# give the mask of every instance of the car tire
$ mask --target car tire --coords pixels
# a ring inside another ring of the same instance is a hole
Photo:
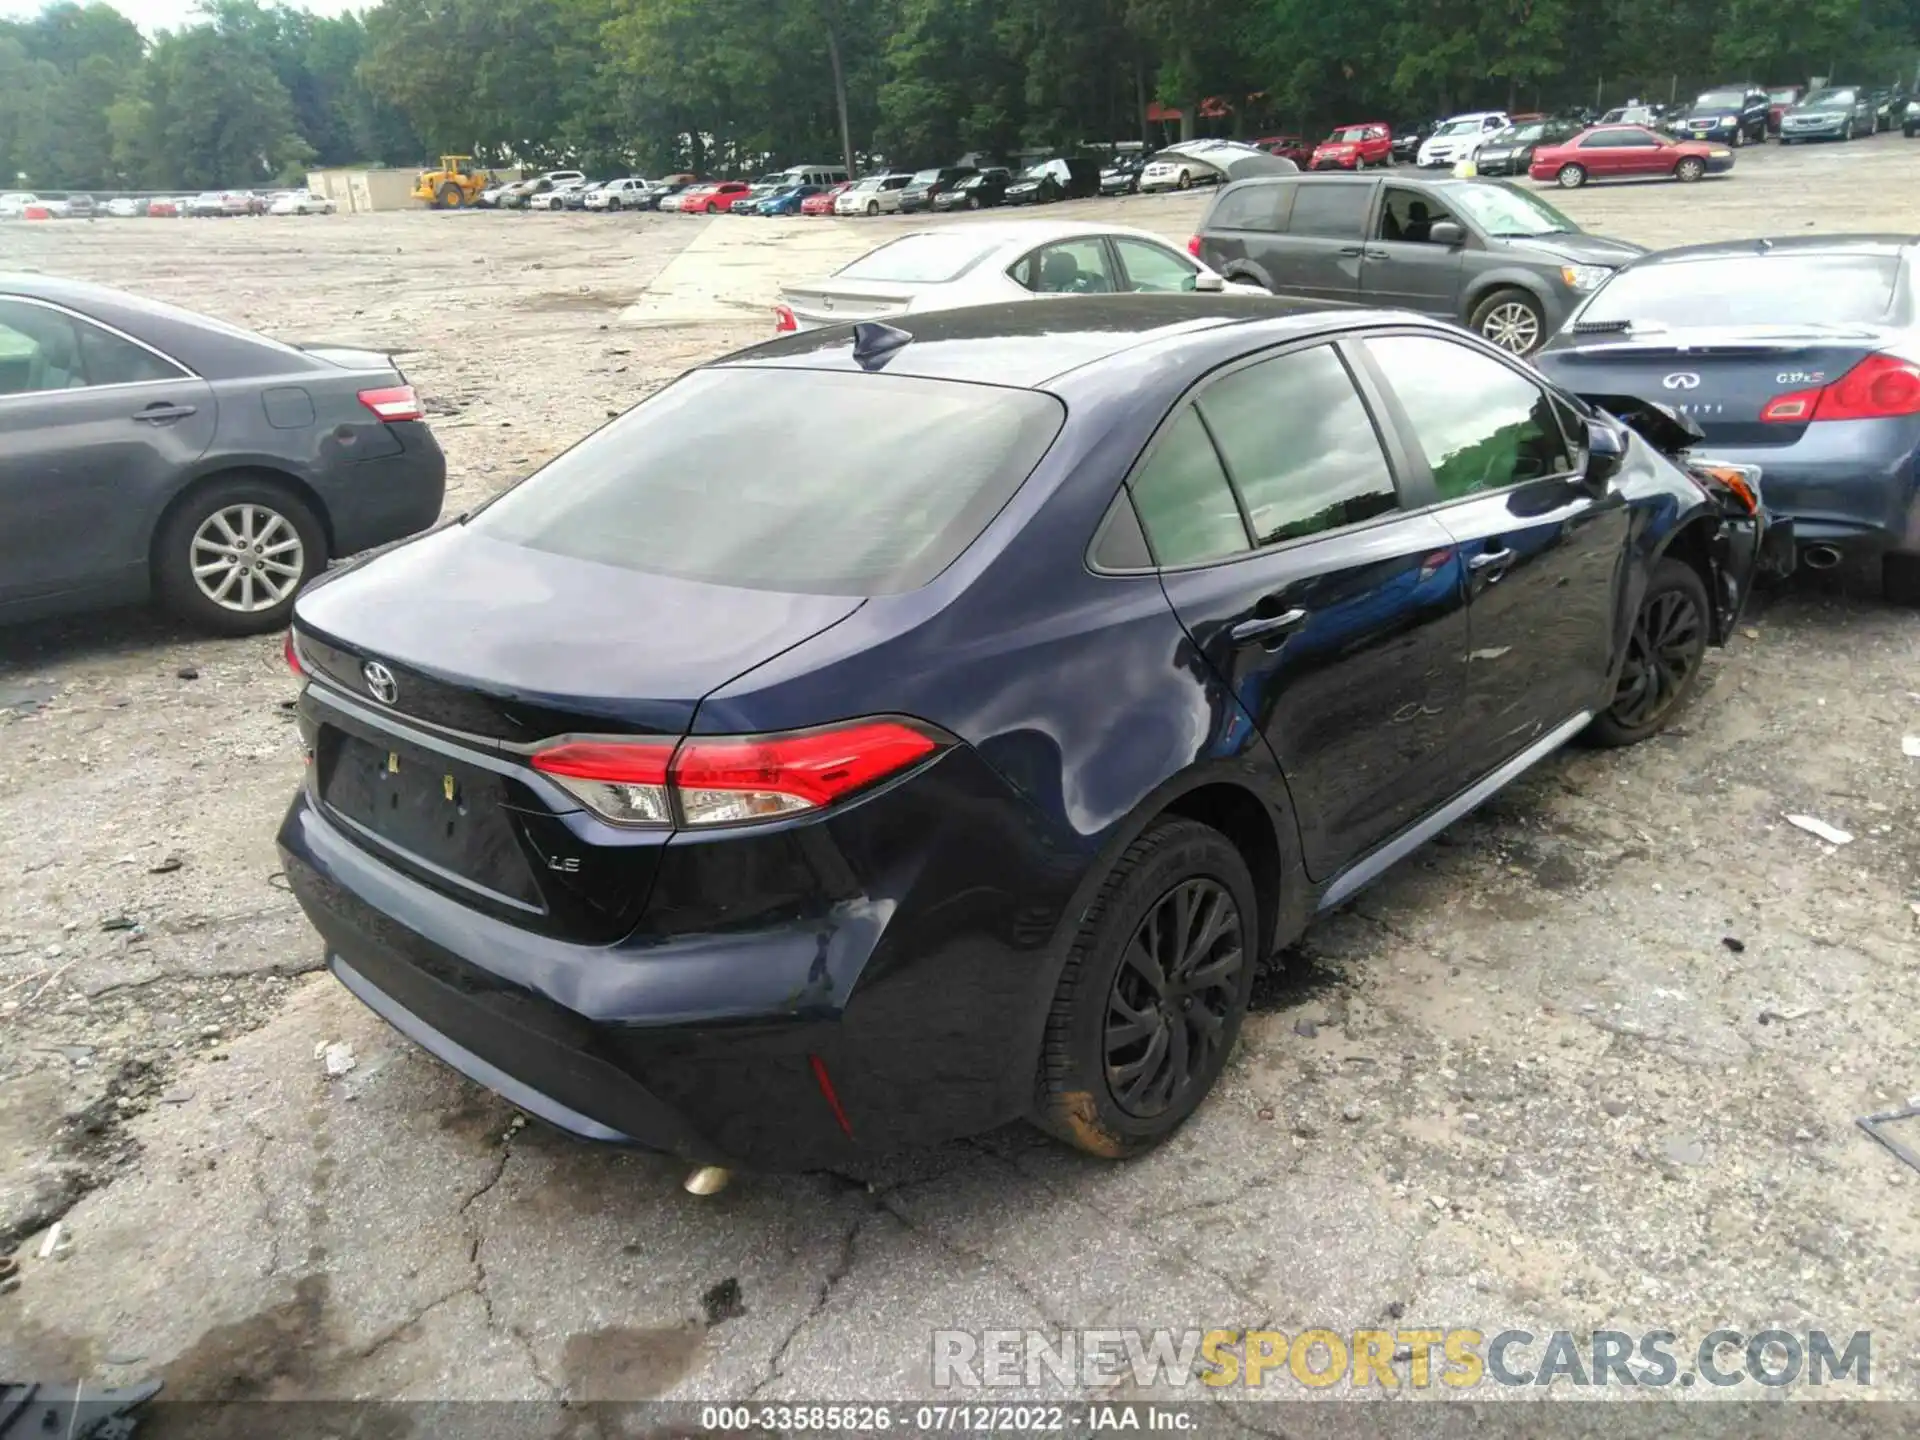
[[[1366,170],[1367,166],[1364,156],[1356,156],[1355,159],[1354,170],[1356,174]]]
[[[1920,555],[1897,553],[1885,555],[1882,560],[1882,597],[1887,603],[1910,607],[1920,607]]]
[[[1657,734],[1682,709],[1699,675],[1709,639],[1711,614],[1706,586],[1693,566],[1670,556],[1658,561],[1636,616],[1612,703],[1589,724],[1582,738],[1603,749],[1632,745]]]
[[[1853,122],[1850,117],[1845,125],[1842,137],[1842,143],[1851,142],[1855,137],[1855,131]]]
[[[157,533],[151,557],[154,586],[163,604],[180,618],[202,630],[221,635],[247,635],[285,629],[300,588],[327,566],[327,533],[306,503],[286,484],[259,476],[233,475],[192,492],[168,514]],[[229,572],[195,576],[195,567],[216,563],[227,546],[223,535],[248,532],[260,540],[253,574],[276,589],[291,580],[274,599],[255,608],[236,608],[248,578],[243,574],[225,604],[215,594]],[[262,568],[277,559],[298,569],[295,575],[275,574]],[[275,550],[291,539],[298,548]]]
[[[1676,165],[1673,178],[1682,183],[1693,183],[1701,179],[1705,172],[1705,164],[1697,157],[1683,157]]]
[[[1783,134],[1779,138],[1779,144],[1784,147],[1795,143],[1792,139]]]
[[[877,201],[870,201],[867,206],[866,213],[869,217],[877,217],[880,213],[880,208]]]
[[[1579,188],[1585,184],[1587,179],[1587,172],[1584,167],[1575,162],[1562,166],[1555,176],[1555,183],[1561,188],[1572,189]]]
[[[1486,340],[1511,354],[1524,357],[1534,353],[1546,337],[1546,318],[1540,302],[1525,290],[1509,287],[1494,290],[1476,305],[1469,319],[1469,328]]]
[[[1067,957],[1047,1020],[1033,1120],[1040,1129],[1088,1153],[1118,1160],[1142,1153],[1177,1130],[1202,1102],[1231,1056],[1260,961],[1255,887],[1243,856],[1223,834],[1194,820],[1170,817],[1154,824],[1124,852],[1087,909]],[[1190,985],[1194,974],[1206,976],[1207,984]]]
[[[1741,148],[1744,146],[1746,139],[1744,130],[1737,127],[1732,138],[1731,143],[1731,148]]]
[[[1177,188],[1184,191],[1190,189],[1194,183],[1190,172],[1184,168],[1178,173]]]

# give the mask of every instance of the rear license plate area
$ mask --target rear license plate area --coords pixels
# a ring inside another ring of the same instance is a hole
[[[505,782],[496,774],[396,739],[373,740],[323,725],[314,752],[321,803],[357,830],[433,871],[458,878],[526,908],[544,908],[514,828]]]

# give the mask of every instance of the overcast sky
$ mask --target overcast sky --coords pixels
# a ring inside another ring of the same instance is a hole
[[[177,29],[197,18],[197,0],[108,0],[150,36],[160,29]],[[318,14],[333,15],[351,9],[365,9],[373,0],[288,0],[297,8],[303,8]],[[15,18],[36,15],[44,6],[45,0],[0,0],[0,16]]]

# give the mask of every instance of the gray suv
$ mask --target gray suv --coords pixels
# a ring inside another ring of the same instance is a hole
[[[1496,181],[1324,175],[1240,180],[1220,190],[1197,234],[1197,256],[1228,279],[1256,283],[1275,294],[1323,301],[1407,309],[1460,323],[1515,354],[1529,355],[1557,330],[1574,307],[1617,268],[1646,251],[1638,245],[1587,234],[1549,204],[1512,186]]]

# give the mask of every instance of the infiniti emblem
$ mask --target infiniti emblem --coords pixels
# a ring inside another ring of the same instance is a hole
[[[1690,372],[1674,372],[1665,376],[1662,383],[1668,390],[1696,390],[1700,384],[1700,378],[1698,374]]]
[[[363,664],[362,671],[369,693],[381,703],[391,705],[397,699],[397,682],[392,672],[384,665],[376,661],[370,661]]]

